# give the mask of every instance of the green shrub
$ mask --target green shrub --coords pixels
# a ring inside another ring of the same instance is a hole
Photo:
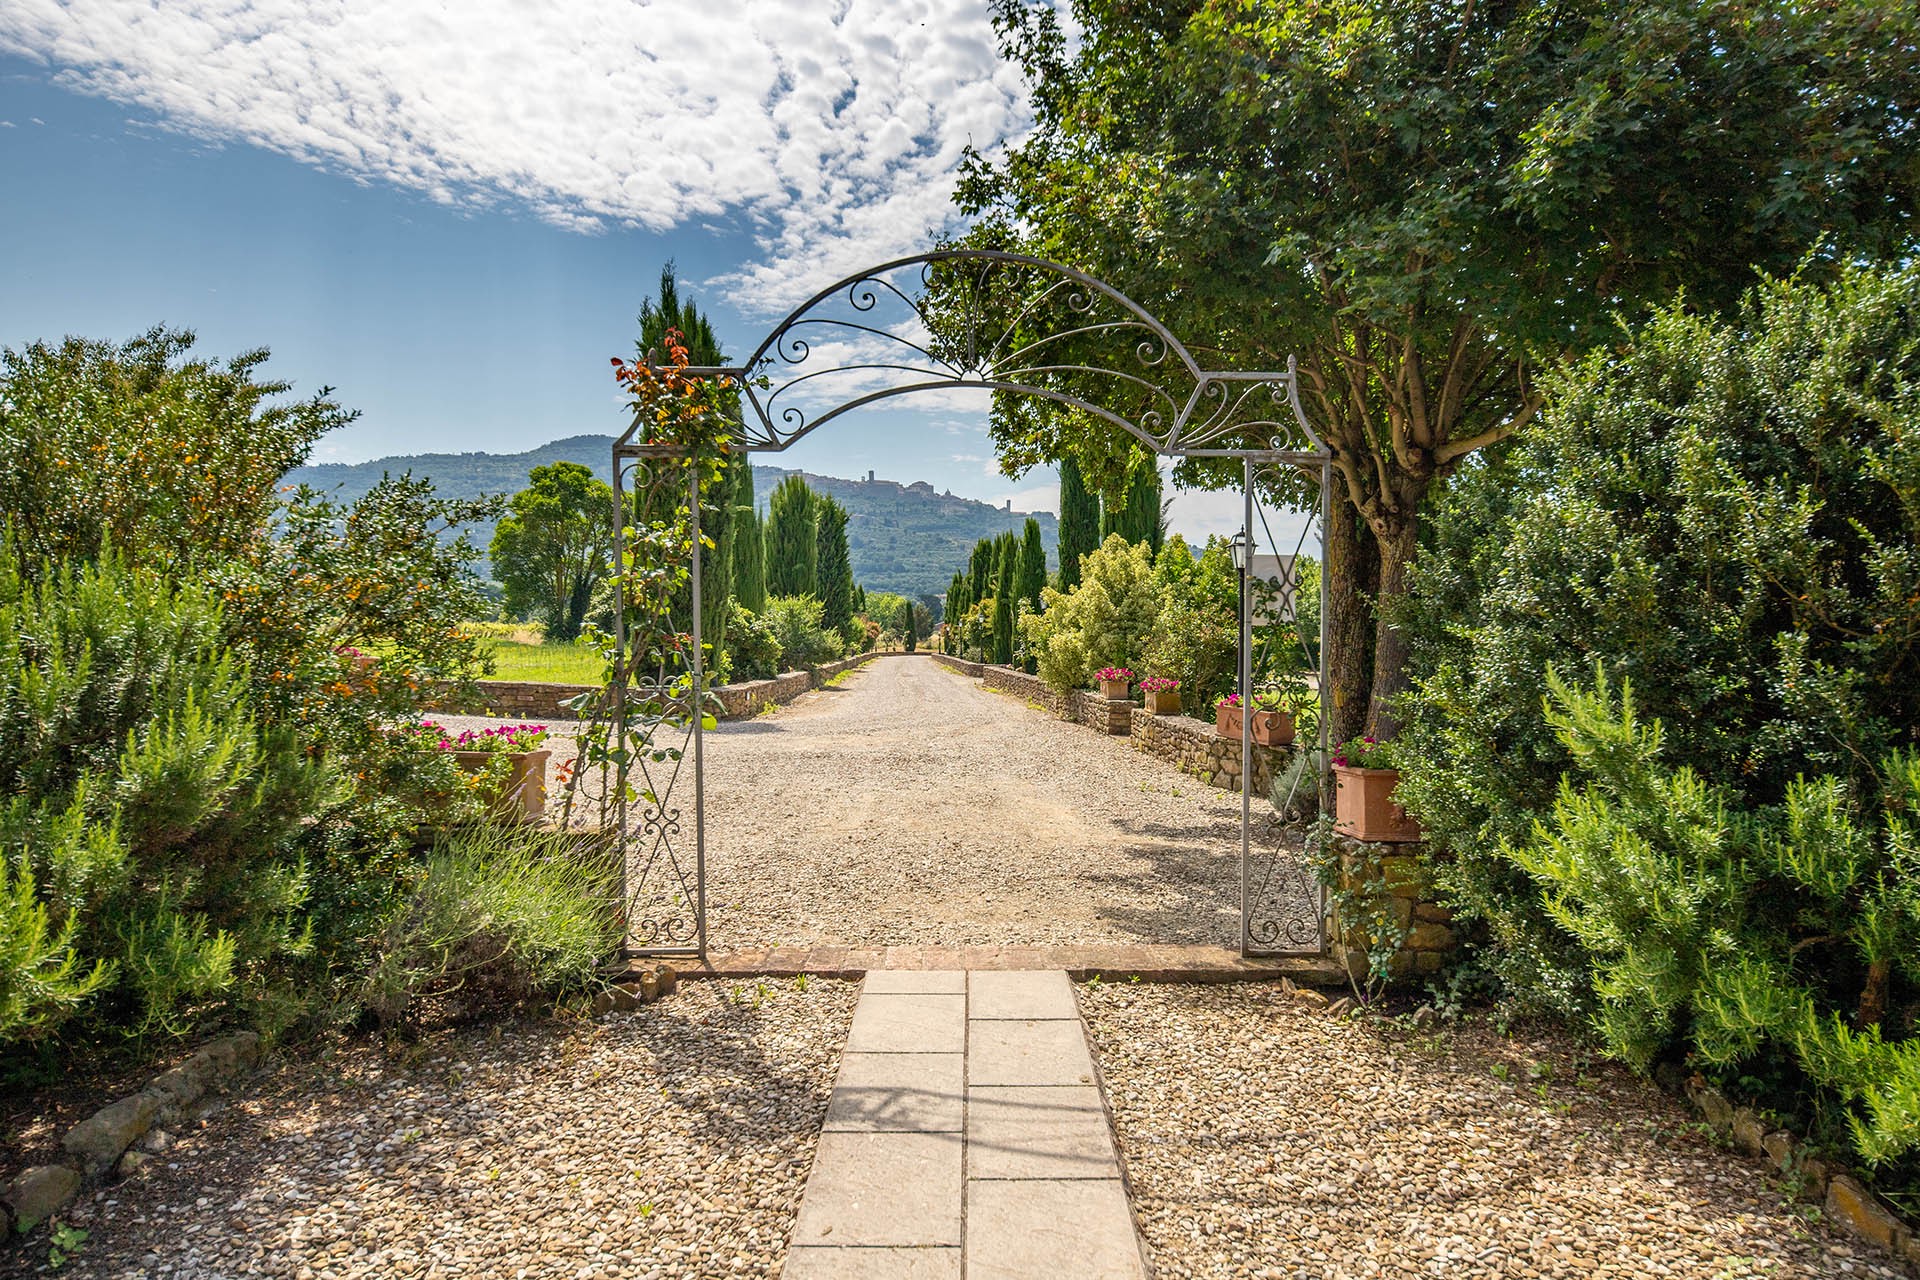
[[[1160,595],[1153,578],[1153,566],[1146,544],[1130,543],[1116,534],[1108,537],[1100,548],[1083,558],[1081,583],[1068,594],[1048,588],[1041,593],[1045,612],[1026,615],[1022,621],[1022,637],[1034,656],[1040,679],[1061,692],[1087,686],[1095,669],[1108,665],[1138,667],[1160,611]]]
[[[621,942],[618,903],[619,870],[614,854],[576,836],[486,825],[452,832],[437,843],[412,889],[395,899],[378,935],[371,964],[360,989],[360,1000],[384,1026],[416,1021],[422,1000],[441,1001],[461,1017],[534,998],[587,990],[597,985],[597,970]]]
[[[95,565],[52,569],[36,584],[24,579],[12,544],[0,549],[0,791],[0,854],[8,863],[6,930],[0,953],[12,957],[1,1000],[0,1041],[44,1034],[85,1007],[92,1028],[183,1035],[222,1008],[257,1013],[289,961],[311,945],[302,916],[308,881],[298,847],[305,819],[339,797],[335,775],[302,748],[292,730],[264,725],[255,710],[247,671],[224,646],[221,610],[209,593],[107,560]]]
[[[769,679],[779,674],[783,653],[782,646],[771,622],[736,603],[733,607],[733,618],[728,630],[728,655],[733,665],[733,678],[739,680],[754,680]]]
[[[1525,841],[1504,843],[1499,852],[1539,883],[1545,913],[1575,942],[1591,975],[1595,1028],[1609,1052],[1644,1071],[1658,1058],[1686,1054],[1714,1069],[1765,1081],[1767,1062],[1784,1054],[1803,1072],[1814,1098],[1830,1094],[1845,1109],[1856,1151],[1870,1162],[1884,1165],[1920,1148],[1920,1040],[1887,1041],[1881,1032],[1894,977],[1920,979],[1920,752],[1896,752],[1880,764],[1886,783],[1877,810],[1862,809],[1846,783],[1832,777],[1794,779],[1782,804],[1748,811],[1689,767],[1662,762],[1663,726],[1639,722],[1629,685],[1614,693],[1602,673],[1592,691],[1571,689],[1550,672],[1549,722],[1574,764],[1548,817],[1536,822]],[[1762,1100],[1792,1109],[1801,1100],[1790,1087]]]
[[[782,596],[769,598],[762,620],[778,644],[780,660],[793,669],[810,670],[845,655],[845,638],[822,627],[823,605],[813,596]]]
[[[1597,353],[1550,384],[1549,405],[1504,454],[1465,467],[1437,498],[1407,618],[1414,688],[1399,743],[1402,796],[1441,853],[1434,870],[1462,918],[1483,924],[1492,946],[1486,957],[1521,1000],[1579,1015],[1592,1001],[1581,952],[1545,912],[1536,884],[1497,849],[1529,840],[1534,819],[1551,811],[1571,756],[1543,710],[1549,662],[1630,682],[1641,714],[1664,725],[1663,758],[1747,809],[1782,804],[1800,772],[1827,774],[1869,806],[1885,783],[1878,770],[1920,716],[1920,437],[1907,427],[1920,413],[1920,267],[1849,271],[1827,290],[1795,280],[1763,282],[1732,321],[1714,322],[1678,304],[1656,314],[1621,351]]]
[[[1176,534],[1166,542],[1154,562],[1152,578],[1161,605],[1142,654],[1144,673],[1180,679],[1183,704],[1199,715],[1222,695],[1236,690],[1239,643],[1238,578],[1227,543],[1212,537],[1196,562],[1183,538]]]

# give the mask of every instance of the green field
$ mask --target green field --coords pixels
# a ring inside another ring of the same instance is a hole
[[[489,651],[494,663],[494,672],[490,679],[587,685],[599,685],[604,669],[604,661],[596,648],[580,644],[546,643],[527,643],[504,639],[494,642]]]

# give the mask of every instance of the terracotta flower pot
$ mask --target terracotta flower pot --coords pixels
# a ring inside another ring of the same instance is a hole
[[[546,768],[551,752],[545,748],[531,751],[506,753],[509,763],[509,770],[498,799],[500,809],[511,821],[538,822],[544,817],[546,808]],[[481,751],[454,751],[454,757],[462,769],[476,773],[484,771],[497,753]]]
[[[1398,770],[1360,768],[1336,765],[1336,831],[1356,839],[1372,842],[1415,842],[1423,839],[1423,829],[1391,798],[1399,779]]]
[[[1252,741],[1260,746],[1275,747],[1289,745],[1295,740],[1296,730],[1290,713],[1278,710],[1256,710],[1253,716],[1251,728]],[[1237,741],[1242,732],[1242,708],[1230,706],[1218,706],[1216,710],[1216,733],[1220,738]]]
[[[1152,714],[1159,716],[1173,716],[1181,714],[1181,697],[1178,689],[1149,691],[1145,694],[1148,708]]]
[[[1100,680],[1099,684],[1102,695],[1109,700],[1126,699],[1129,694],[1129,682],[1125,680]]]

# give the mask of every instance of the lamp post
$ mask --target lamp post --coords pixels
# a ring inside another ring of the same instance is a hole
[[[1248,570],[1250,563],[1251,540],[1246,530],[1242,529],[1236,532],[1230,543],[1230,551],[1233,565],[1243,576]]]

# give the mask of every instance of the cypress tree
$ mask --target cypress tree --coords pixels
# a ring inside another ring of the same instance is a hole
[[[980,539],[976,544],[971,555],[968,588],[969,604],[977,604],[988,598],[994,588],[992,582],[996,551],[993,539]]]
[[[769,596],[819,595],[817,572],[818,549],[815,525],[815,496],[802,478],[796,475],[786,477],[771,495],[768,518],[764,534],[766,591]]]
[[[916,604],[909,599],[904,607],[905,625],[903,629],[905,652],[912,653],[916,651],[917,624],[916,615]]]
[[[767,597],[762,523],[755,508],[749,504],[737,504],[734,513],[734,539],[732,551],[733,595],[737,603],[756,615],[764,611]]]
[[[854,611],[854,587],[846,532],[848,512],[830,496],[815,494],[814,509],[817,593],[822,602],[822,627],[829,631],[844,633],[851,624]]]
[[[992,638],[993,643],[992,662],[1003,664],[1011,663],[1013,656],[1013,632],[1015,577],[1017,571],[1018,545],[1009,532],[996,541],[1000,544],[995,574],[995,601]]]
[[[965,571],[956,571],[952,578],[944,605],[944,615],[950,627],[972,606],[968,596],[968,581]]]
[[[1080,583],[1080,558],[1098,547],[1101,537],[1101,516],[1099,498],[1087,490],[1078,461],[1070,454],[1060,462],[1060,509],[1059,531],[1060,587],[1066,592]]]
[[[702,586],[701,634],[711,653],[711,664],[717,666],[723,653],[732,589],[733,509],[739,502],[740,473],[747,472],[750,487],[750,465],[744,453],[724,459],[720,478],[703,492],[700,512],[702,532],[712,545],[699,548]],[[657,296],[643,301],[638,318],[639,332],[636,348],[642,359],[655,352],[664,360],[668,331],[679,330],[691,364],[713,366],[727,363],[710,321],[693,302],[679,298],[674,262],[670,260],[662,267]],[[641,520],[663,518],[679,506],[687,487],[684,472],[677,488],[636,495],[636,507],[646,507],[643,497],[666,507],[665,511],[640,510]],[[685,626],[690,599],[690,584],[675,608],[676,625]]]
[[[1041,592],[1046,583],[1046,561],[1041,531],[1037,520],[1029,517],[1025,523],[1021,548],[1017,590],[1018,599],[1026,602],[1037,613],[1041,606]]]
[[[1161,507],[1162,485],[1155,456],[1136,452],[1130,461],[1120,495],[1103,506],[1102,539],[1117,533],[1130,543],[1146,544],[1155,555],[1164,539],[1165,525]]]

